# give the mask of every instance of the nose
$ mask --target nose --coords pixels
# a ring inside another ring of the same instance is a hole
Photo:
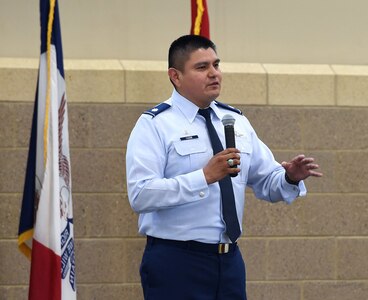
[[[219,68],[215,66],[211,66],[209,69],[208,76],[211,77],[215,77],[219,75],[220,73],[221,75],[221,72]]]

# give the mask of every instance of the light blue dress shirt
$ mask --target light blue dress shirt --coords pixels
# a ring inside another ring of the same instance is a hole
[[[143,235],[148,235],[160,238],[178,240],[193,240],[209,243],[229,243],[230,241],[226,234],[221,212],[220,188],[218,182],[208,185],[206,182],[203,169],[213,155],[212,149],[204,118],[198,114],[198,107],[175,91],[166,102],[170,107],[153,117],[147,114],[141,115],[132,131],[127,145],[126,164],[128,197],[133,210],[139,214],[139,232]],[[237,177],[232,177],[238,220],[242,224],[245,200],[245,190],[247,186],[251,187],[256,197],[270,202],[283,201],[291,203],[296,197],[306,195],[306,189],[302,180],[297,186],[287,183],[285,179],[285,170],[274,158],[270,150],[258,137],[246,117],[230,110],[221,107],[212,102],[210,106],[213,110],[212,121],[225,149],[224,127],[221,121],[225,114],[231,114],[235,119],[235,134],[236,146],[241,152],[240,172]]]

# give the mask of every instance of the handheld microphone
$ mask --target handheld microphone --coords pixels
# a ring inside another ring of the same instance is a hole
[[[235,119],[231,115],[227,114],[222,118],[222,122],[224,126],[225,138],[226,144],[226,148],[235,148],[235,138],[234,127]],[[237,174],[228,174],[232,177],[235,177],[239,174],[235,173]],[[237,165],[234,165],[230,168],[237,168]]]

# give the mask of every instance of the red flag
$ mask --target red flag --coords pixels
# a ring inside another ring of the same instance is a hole
[[[205,37],[209,39],[210,38],[209,19],[208,14],[208,10],[206,0],[191,0],[191,29],[190,33],[196,35],[200,35]]]

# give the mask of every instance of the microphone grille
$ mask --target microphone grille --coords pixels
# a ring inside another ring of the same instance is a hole
[[[227,114],[222,118],[222,122],[224,126],[230,126],[228,125],[232,126],[231,125],[233,126],[235,122],[235,118],[232,116],[228,114]]]

